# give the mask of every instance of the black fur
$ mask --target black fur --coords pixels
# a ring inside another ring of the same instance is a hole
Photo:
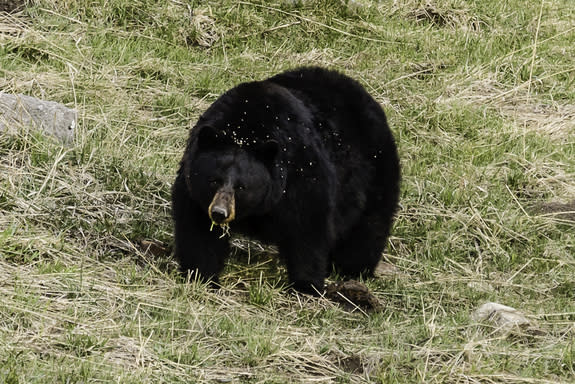
[[[286,72],[263,81],[240,84],[224,94],[210,106],[192,129],[173,189],[173,215],[175,222],[175,254],[184,272],[198,273],[201,278],[216,280],[229,254],[228,238],[220,238],[221,230],[210,231],[211,223],[208,208],[218,190],[233,191],[235,198],[235,219],[229,223],[231,230],[270,243],[276,244],[287,265],[290,282],[300,291],[312,293],[323,290],[324,278],[333,265],[341,274],[352,277],[362,273],[371,274],[379,261],[388,237],[398,202],[400,175],[399,162],[396,147],[382,108],[359,83],[337,72],[311,67]]]

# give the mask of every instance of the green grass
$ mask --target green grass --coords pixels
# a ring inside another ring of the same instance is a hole
[[[573,21],[575,12],[570,0],[530,2],[506,1],[419,0],[374,2],[364,0],[201,2],[139,0],[131,1],[39,0],[19,15],[0,15],[0,91],[26,94],[64,103],[79,110],[79,125],[75,145],[63,147],[39,135],[0,136],[0,383],[205,383],[222,382],[245,383],[569,383],[575,381],[575,243],[573,219],[539,209],[543,204],[575,202],[575,54]],[[239,82],[263,78],[299,65],[320,65],[340,70],[358,79],[385,108],[399,147],[403,170],[401,206],[385,258],[399,273],[364,282],[385,305],[381,313],[348,312],[331,301],[286,293],[285,269],[274,257],[272,249],[238,239],[219,292],[179,277],[170,255],[153,256],[137,247],[141,238],[171,243],[170,189],[190,126],[217,96]],[[492,323],[478,324],[470,318],[474,310],[489,300],[515,307],[527,315],[537,331],[499,332]]]

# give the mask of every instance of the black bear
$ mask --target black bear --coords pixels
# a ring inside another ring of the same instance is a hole
[[[230,251],[229,240],[220,230],[212,230],[214,223],[228,228],[234,232],[278,246],[280,256],[285,260],[291,285],[301,292],[316,294],[323,291],[325,278],[334,266],[343,276],[370,275],[379,261],[390,231],[399,196],[400,170],[397,149],[383,110],[358,82],[338,72],[315,67],[308,67],[285,72],[265,80],[240,84],[222,95],[203,114],[191,131],[172,191],[173,215],[175,226],[175,255],[184,273],[197,274],[200,278],[216,282]]]

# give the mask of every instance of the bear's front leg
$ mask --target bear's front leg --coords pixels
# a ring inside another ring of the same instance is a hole
[[[328,251],[327,246],[317,239],[308,239],[300,237],[301,238],[287,240],[281,243],[279,247],[280,254],[286,261],[289,279],[292,287],[299,292],[314,295],[319,295],[323,293],[324,289],[324,282],[328,265]]]
[[[185,274],[190,274],[206,281],[218,282],[218,277],[224,266],[224,263],[230,252],[228,238],[220,238],[221,233],[215,229],[211,230],[211,221],[207,213],[203,211],[195,202],[190,199],[185,183],[179,176],[174,185],[172,193],[172,206],[175,229],[175,256],[179,263],[181,271]]]

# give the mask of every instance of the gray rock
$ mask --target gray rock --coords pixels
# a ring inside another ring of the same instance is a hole
[[[64,143],[69,143],[73,141],[76,124],[76,111],[56,102],[42,100],[32,97],[24,95],[16,95],[0,92],[0,132],[5,132],[11,134],[16,134],[20,132],[25,132],[29,130],[35,130],[55,137]]]
[[[480,306],[471,316],[472,320],[479,322],[485,321],[489,321],[493,323],[498,327],[503,329],[518,326],[520,327],[530,325],[530,321],[519,311],[514,308],[497,303],[489,302]]]
[[[489,302],[482,305],[471,315],[471,319],[477,322],[490,323],[496,326],[498,331],[504,334],[513,335],[541,336],[546,334],[545,330],[540,329],[536,323],[521,312],[514,308],[497,303]]]

